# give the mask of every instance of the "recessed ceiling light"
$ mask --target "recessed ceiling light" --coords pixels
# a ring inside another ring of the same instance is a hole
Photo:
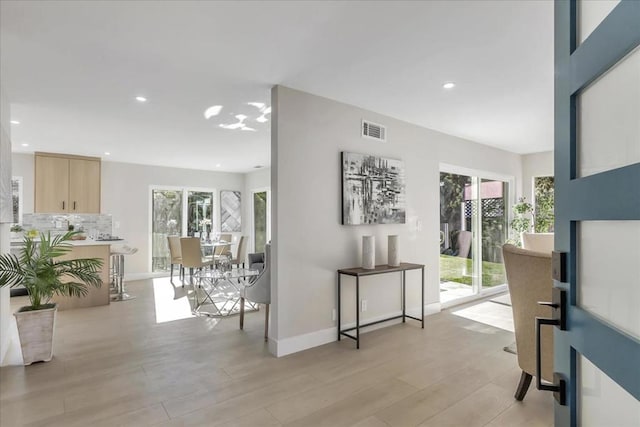
[[[109,152],[104,152],[104,155],[108,156],[112,153]]]
[[[214,166],[218,167],[221,167],[221,164],[217,164]]]
[[[16,120],[10,120],[10,123],[15,125],[19,125],[20,123],[20,121]]]
[[[205,110],[204,115],[205,119],[208,119],[214,116],[217,116],[221,111],[223,107],[220,105],[215,105],[210,107]]]
[[[140,102],[146,102],[147,100],[147,98],[142,96],[136,96],[136,98],[135,99]]]
[[[451,89],[455,87],[456,86],[455,83],[451,82],[447,82],[443,84],[443,88],[446,89]]]
[[[22,143],[21,146],[23,147],[27,147],[30,145],[27,143]]]

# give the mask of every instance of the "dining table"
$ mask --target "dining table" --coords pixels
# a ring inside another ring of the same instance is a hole
[[[201,242],[202,252],[203,250],[203,255],[207,256],[211,256],[215,253],[215,249],[219,247],[226,247],[230,250],[232,243],[224,240],[209,240]]]
[[[260,274],[260,270],[244,268],[237,268],[226,270],[219,268],[205,269],[197,273],[196,278],[195,293],[195,307],[193,311],[197,315],[203,315],[211,317],[226,317],[240,312],[240,293],[242,288],[247,285]],[[257,310],[257,305],[245,300],[245,311],[252,311]]]

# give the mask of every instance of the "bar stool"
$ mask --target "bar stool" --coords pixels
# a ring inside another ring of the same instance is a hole
[[[123,244],[122,246],[112,247],[110,252],[112,269],[112,280],[117,291],[117,295],[112,295],[111,300],[114,301],[124,301],[136,298],[126,293],[123,279],[124,275],[124,260],[126,255],[134,255],[138,250],[138,248],[133,248]]]

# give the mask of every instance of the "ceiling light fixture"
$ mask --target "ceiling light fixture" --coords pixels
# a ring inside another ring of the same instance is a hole
[[[456,86],[455,83],[451,82],[447,82],[443,84],[443,88],[446,89],[451,89],[455,87]]]
[[[20,121],[16,120],[10,120],[10,123],[15,125],[19,125],[20,123]]]
[[[250,131],[255,131],[255,129],[248,127],[244,124],[244,122],[247,118],[247,116],[243,114],[239,114],[234,117],[238,119],[238,122],[231,124],[220,124],[219,127],[226,129],[233,130],[238,129]]]
[[[217,164],[214,166],[218,167],[221,167],[221,164]]]
[[[23,147],[27,147],[30,145],[27,143],[22,143],[21,146]]]
[[[224,106],[218,105],[213,105],[205,110],[204,115],[205,119],[209,119],[212,117],[219,115],[223,107]]]
[[[146,102],[147,100],[147,98],[142,96],[136,96],[135,99],[140,102]]]
[[[112,153],[109,152],[104,152],[104,155],[108,156]]]

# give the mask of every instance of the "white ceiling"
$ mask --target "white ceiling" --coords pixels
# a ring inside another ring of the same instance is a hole
[[[519,153],[528,153],[553,149],[553,3],[549,1],[340,2],[282,1],[193,2],[151,1],[2,1],[0,6],[0,82],[11,103],[12,119],[22,122],[11,127],[15,151],[51,151],[102,156],[107,150],[115,161],[241,172],[270,163],[270,125],[256,122],[259,112],[246,102],[270,102],[270,87],[280,84],[355,105],[453,135]],[[236,122],[235,114],[247,114],[246,124],[257,132],[220,129],[219,124]],[[217,103],[224,106],[220,115],[205,121],[204,109]],[[453,91],[441,88],[445,81],[457,82]],[[143,94],[149,102],[139,103],[133,97]]]

